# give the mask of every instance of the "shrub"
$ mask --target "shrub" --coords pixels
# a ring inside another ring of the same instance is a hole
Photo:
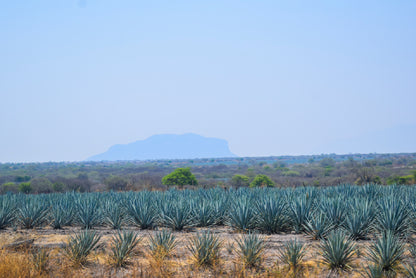
[[[31,193],[33,189],[30,183],[31,182],[23,182],[19,184],[18,187],[19,192],[26,194],[27,194]]]
[[[267,176],[262,174],[260,174],[256,176],[250,184],[250,187],[272,187],[275,185],[273,181]]]

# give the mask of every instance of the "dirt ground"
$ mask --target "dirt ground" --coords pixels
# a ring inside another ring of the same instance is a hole
[[[148,254],[148,238],[157,231],[151,230],[141,230],[130,226],[130,230],[136,231],[142,239],[129,267],[116,270],[109,266],[107,256],[111,243],[111,238],[117,231],[104,228],[94,229],[102,236],[100,242],[103,247],[90,256],[89,264],[70,275],[82,275],[79,277],[153,277],[157,276],[170,277],[293,277],[278,260],[278,251],[284,242],[295,239],[306,242],[308,250],[304,260],[305,264],[304,277],[332,277],[322,262],[318,246],[320,242],[311,240],[303,235],[291,234],[263,235],[266,241],[265,254],[261,269],[242,271],[242,267],[236,255],[235,251],[237,244],[234,240],[243,235],[233,232],[229,227],[216,227],[208,229],[220,237],[222,244],[220,265],[214,269],[197,270],[193,268],[190,259],[190,253],[186,247],[191,237],[207,228],[196,228],[174,233],[179,243],[173,256],[169,261],[168,270],[160,273],[150,261]],[[42,228],[30,230],[10,229],[0,231],[0,245],[5,245],[23,239],[34,239],[33,246],[40,249],[46,249],[52,254],[51,269],[60,268],[59,264],[63,263],[61,249],[68,241],[70,236],[82,230],[71,227],[58,230],[47,228]],[[363,267],[367,263],[360,254],[371,241],[357,242],[358,249],[353,271],[340,275],[346,277],[362,277]]]

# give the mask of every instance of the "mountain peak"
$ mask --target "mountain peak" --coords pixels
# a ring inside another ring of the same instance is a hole
[[[183,159],[206,158],[229,157],[236,157],[229,149],[227,141],[222,139],[204,137],[200,135],[192,133],[187,133],[185,134],[160,134],[151,136],[146,139],[126,144],[119,144],[111,146],[106,152],[93,156],[87,159],[91,161],[105,161],[128,160],[146,160],[169,159]]]

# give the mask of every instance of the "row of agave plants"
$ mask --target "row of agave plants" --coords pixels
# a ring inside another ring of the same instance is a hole
[[[136,226],[142,229],[150,229],[165,227],[178,231],[192,227],[228,226],[237,231],[244,232],[258,232],[268,234],[293,232],[307,234],[314,239],[324,239],[331,231],[341,229],[354,240],[365,239],[375,233],[379,234],[388,231],[400,237],[407,237],[416,231],[416,186],[389,186],[369,185],[363,186],[343,185],[334,187],[320,188],[311,187],[291,188],[268,188],[225,190],[220,188],[192,190],[171,190],[163,192],[143,192],[73,193],[34,195],[0,195],[0,230],[9,227],[29,229],[38,227],[49,226],[55,229],[60,229],[66,226],[76,226],[89,229],[106,226],[115,229],[120,229],[127,226]]]

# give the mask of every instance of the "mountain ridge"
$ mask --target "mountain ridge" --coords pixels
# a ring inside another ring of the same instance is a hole
[[[237,157],[229,149],[227,141],[223,139],[206,137],[192,133],[187,133],[183,134],[159,134],[151,136],[145,139],[126,144],[117,144],[110,147],[106,152],[92,156],[86,159],[88,161],[106,161],[129,160],[145,160],[168,159],[190,159],[203,158],[226,157]]]

